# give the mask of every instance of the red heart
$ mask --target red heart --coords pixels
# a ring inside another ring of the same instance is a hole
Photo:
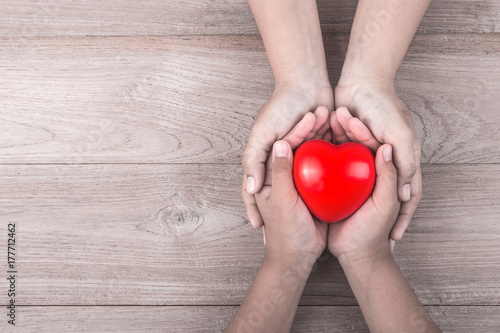
[[[339,221],[353,214],[368,198],[373,190],[375,182],[375,175],[374,156],[368,148],[360,144],[351,142],[339,145],[335,145],[323,140],[310,140],[301,145],[296,151],[294,158],[293,174],[295,185],[299,194],[312,214],[321,220],[329,223]]]

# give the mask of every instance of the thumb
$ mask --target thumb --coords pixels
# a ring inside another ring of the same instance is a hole
[[[397,190],[397,172],[392,160],[392,147],[387,144],[383,144],[377,151],[375,160],[376,174],[376,182],[372,197],[375,205],[380,213],[384,215],[389,215],[399,211],[399,204]]]
[[[272,185],[273,193],[278,193],[284,195],[291,191],[295,191],[292,172],[293,164],[293,156],[290,145],[285,141],[277,141],[273,147],[272,177]]]

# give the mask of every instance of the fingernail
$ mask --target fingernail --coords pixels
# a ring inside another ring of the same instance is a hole
[[[407,184],[402,187],[402,200],[404,201],[408,201],[410,198],[410,184]]]
[[[254,191],[255,187],[255,178],[253,177],[248,177],[247,180],[247,192],[252,193],[250,192]]]
[[[383,155],[383,157],[386,162],[390,162],[392,159],[392,147],[390,146],[386,146],[388,147],[384,148]]]
[[[288,154],[288,148],[285,143],[281,142],[278,142],[274,144],[274,149],[276,157],[286,157]]]

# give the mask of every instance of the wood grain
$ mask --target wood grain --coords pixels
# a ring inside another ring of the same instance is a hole
[[[15,330],[4,320],[0,321],[1,332],[220,332],[236,311],[254,278],[264,253],[261,232],[250,228],[239,192],[242,170],[239,164],[256,113],[273,91],[273,79],[257,28],[245,0],[158,1],[56,1],[0,0],[0,187],[0,244],[7,244],[7,223],[16,223],[17,323]],[[424,196],[410,228],[396,247],[395,259],[424,306],[444,332],[500,332],[500,145],[498,101],[500,94],[500,2],[496,0],[433,0],[395,80],[399,94],[412,111],[422,149]],[[325,252],[315,265],[300,303],[291,332],[369,332],[337,259]],[[336,83],[343,61],[357,1],[343,0],[317,0],[331,83]],[[0,267],[6,267],[6,256],[0,256]],[[3,291],[0,302],[4,307],[8,300]]]
[[[7,97],[0,102],[3,111],[1,125],[5,139],[1,144],[2,162],[73,163],[128,163],[239,162],[254,116],[272,90],[273,83],[264,51],[259,40],[255,37],[235,38],[180,38],[108,38],[102,39],[74,38],[30,40],[17,51],[3,53],[0,58],[3,78],[0,88],[0,95]],[[33,55],[25,54],[24,50],[37,50]]]
[[[6,230],[6,223],[16,223],[18,238],[20,292],[16,302],[22,305],[239,305],[255,276],[263,256],[262,234],[249,226],[239,192],[242,171],[239,165],[202,164],[170,165],[0,165],[0,197],[2,230]],[[397,246],[396,260],[424,305],[500,305],[500,226],[498,222],[500,193],[500,165],[424,165],[424,198],[406,235]],[[326,253],[317,263],[306,287],[301,301],[302,305],[356,305],[355,300],[337,260]],[[1,232],[0,244],[6,244],[6,232]],[[1,257],[0,265],[5,265],[6,257]]]
[[[0,126],[4,138],[0,144],[0,163],[239,163],[256,113],[272,93],[273,81],[261,40],[254,36],[213,36],[207,37],[77,38],[72,37],[0,39],[0,106],[2,110]],[[423,163],[500,163],[498,96],[500,92],[500,69],[497,65],[500,48],[500,34],[480,35],[425,35],[415,39],[399,72],[396,84],[401,96],[413,112],[418,133],[423,145]],[[348,36],[325,36],[331,80],[335,84],[343,59]]]
[[[20,316],[15,329],[9,327],[2,321],[0,325],[4,332],[18,332],[21,328],[23,332],[104,332],[166,332],[172,333],[197,332],[221,332],[238,308],[234,306],[100,306],[85,307],[81,306],[64,307],[22,306],[18,308]],[[299,306],[292,328],[291,332],[316,332],[320,333],[343,332],[369,332],[361,312],[357,306]],[[443,306],[426,306],[427,311],[444,332],[471,332],[479,330],[484,333],[497,333],[500,329],[500,323],[496,320],[500,315],[500,306],[469,306],[465,307]]]
[[[146,0],[141,2],[127,1],[107,1],[93,0],[82,2],[76,2],[67,0],[55,1],[1,0],[2,14],[0,18],[0,36],[126,36],[149,35],[198,35],[257,34],[258,30],[245,0],[204,0],[200,1]],[[432,3],[419,28],[419,33],[474,33],[499,32],[500,13],[500,4],[495,0],[440,0]],[[319,0],[318,5],[322,29],[326,33],[346,33],[350,31],[357,2],[350,0]],[[381,14],[372,13],[381,20],[391,19]]]

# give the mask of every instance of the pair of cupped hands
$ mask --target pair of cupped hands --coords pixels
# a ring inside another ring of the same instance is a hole
[[[256,118],[243,158],[244,175],[242,186],[242,194],[250,222],[254,228],[262,228],[266,247],[266,257],[271,257],[278,261],[304,259],[312,263],[321,255],[326,246],[341,262],[362,260],[373,257],[391,255],[396,241],[400,240],[410,223],[421,197],[420,144],[416,136],[413,121],[407,108],[397,95],[393,84],[366,80],[362,84],[338,85],[334,92],[329,86],[315,87],[304,83],[278,86],[269,100],[262,108]],[[376,181],[373,193],[360,209],[351,216],[342,221],[328,224],[312,216],[294,187],[292,172],[294,150],[304,142],[313,139],[320,139],[339,144],[352,141],[366,145],[375,155]]]

